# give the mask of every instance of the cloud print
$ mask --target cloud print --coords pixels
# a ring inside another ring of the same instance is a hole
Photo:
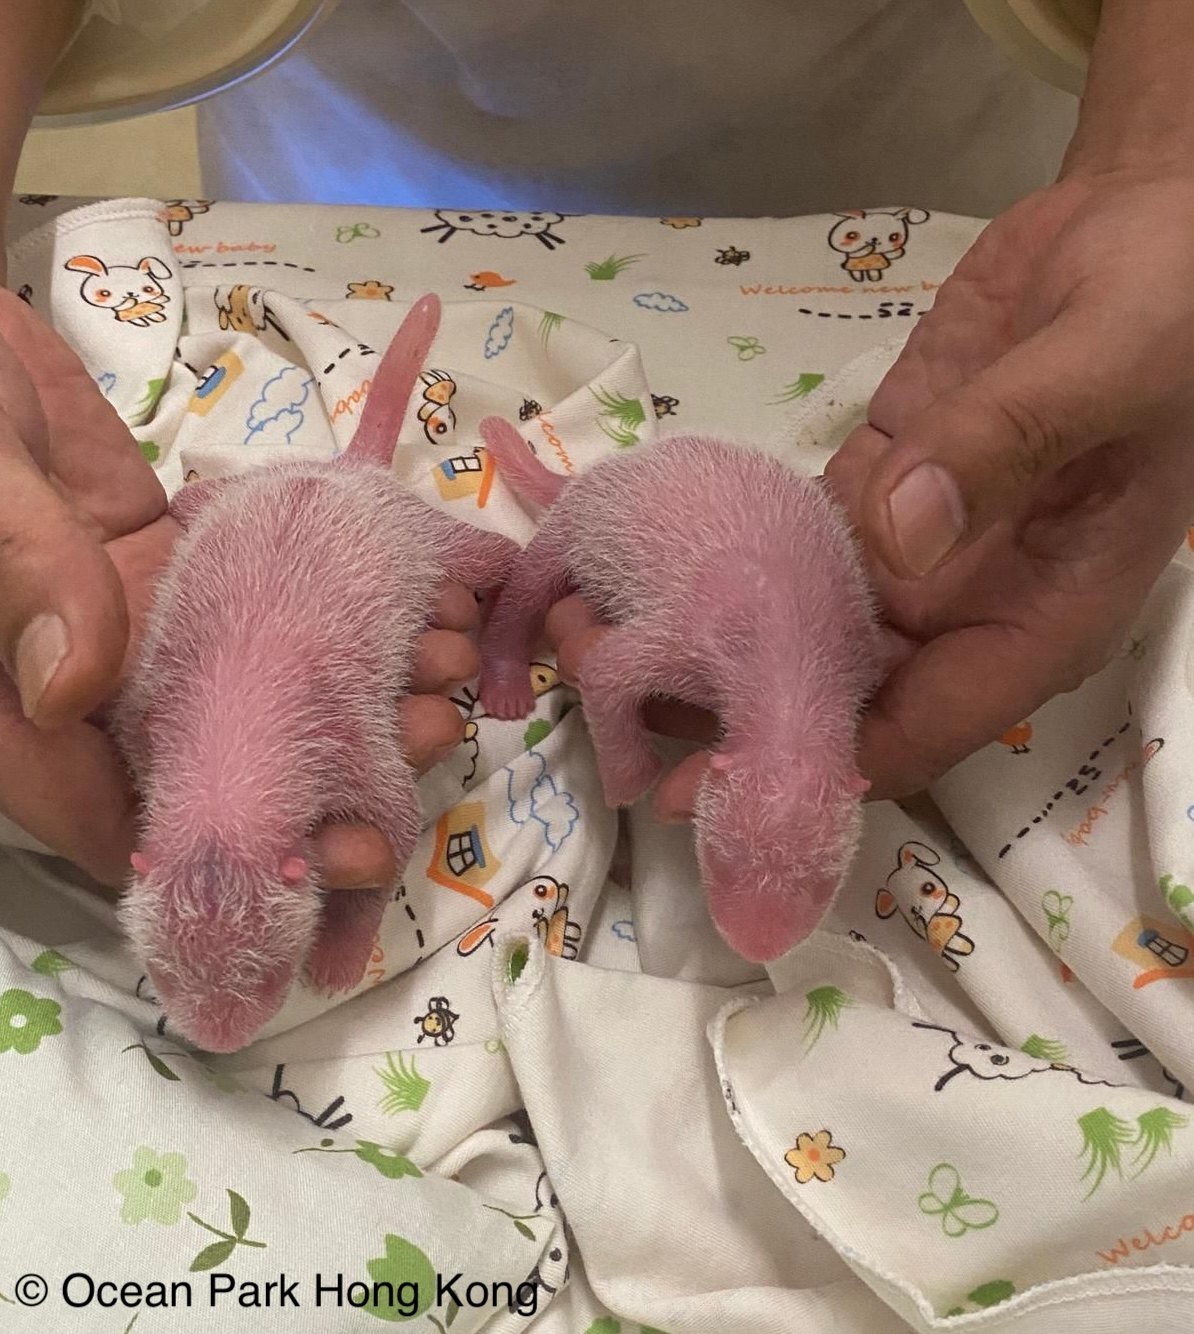
[[[246,419],[245,444],[287,444],[304,422],[303,407],[311,391],[313,378],[295,366],[286,366],[266,382],[259,396],[251,406]]]
[[[486,359],[494,358],[504,351],[512,339],[514,327],[514,312],[512,307],[508,306],[501,310],[490,326],[484,349],[484,355]]]
[[[581,816],[573,795],[559,789],[548,771],[545,759],[537,752],[531,749],[524,758],[538,766],[525,797],[515,794],[515,769],[507,768],[507,793],[509,814],[514,823],[521,826],[534,822],[542,827],[545,842],[553,852],[558,851],[574,829]]]
[[[680,299],[673,295],[657,291],[637,294],[633,299],[634,303],[641,308],[666,313],[677,313],[689,311],[689,307]]]

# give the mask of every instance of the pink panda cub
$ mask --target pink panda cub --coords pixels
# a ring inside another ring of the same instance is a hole
[[[364,974],[393,886],[321,894],[308,843],[315,827],[326,820],[370,824],[385,833],[401,872],[409,859],[422,822],[414,774],[404,757],[397,705],[409,686],[417,643],[445,578],[484,590],[500,585],[518,549],[510,540],[450,519],[409,494],[391,475],[390,461],[411,393],[439,325],[439,301],[427,296],[411,309],[377,368],[358,429],[346,453],[327,463],[284,463],[182,488],[171,508],[184,530],[161,577],[134,671],[114,710],[114,727],[144,800],[143,834],[121,913],[174,1029],[207,1051],[231,1051],[246,1045],[279,1009],[303,965],[312,984],[334,992],[355,986]]]
[[[550,508],[503,589],[482,641],[481,700],[489,714],[522,717],[533,705],[525,670],[552,602],[575,590],[614,627],[586,659],[579,684],[607,800],[612,806],[633,803],[654,784],[662,765],[641,717],[646,699],[663,695],[717,710],[723,731],[695,802],[696,848],[713,919],[730,946],[752,961],[772,961],[810,933],[828,909],[855,850],[861,822],[860,800],[868,786],[855,767],[856,732],[862,706],[881,681],[889,656],[851,530],[819,479],[803,477],[773,458],[711,437],[680,436],[606,459],[570,481],[542,466],[510,423],[491,417],[480,428],[501,474],[521,495]]]

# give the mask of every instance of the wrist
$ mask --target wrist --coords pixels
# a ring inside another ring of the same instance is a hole
[[[0,0],[0,227],[7,222],[9,200],[25,138],[47,78],[75,31],[83,11],[83,0]],[[0,258],[0,282],[6,281],[6,263]]]
[[[1104,0],[1091,60],[1078,125],[1065,156],[1060,178],[1080,175],[1191,174],[1191,149],[1194,144],[1194,83],[1188,74],[1194,49],[1194,5],[1175,5],[1172,0]]]

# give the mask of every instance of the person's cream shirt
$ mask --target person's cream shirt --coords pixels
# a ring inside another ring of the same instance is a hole
[[[1074,124],[1085,61],[1097,22],[1098,0],[808,0],[387,0],[264,0],[247,10],[239,0],[93,0],[89,17],[47,95],[47,113],[112,112],[196,97],[231,83],[199,106],[204,191],[217,196],[254,199],[685,214],[791,214],[889,202],[988,216],[1052,178]]]

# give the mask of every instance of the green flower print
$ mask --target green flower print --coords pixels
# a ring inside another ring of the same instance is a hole
[[[162,1226],[173,1226],[181,1221],[184,1206],[195,1198],[198,1192],[197,1184],[185,1177],[186,1161],[182,1154],[172,1153],[159,1154],[153,1149],[144,1146],[135,1150],[132,1167],[116,1174],[112,1183],[124,1198],[120,1219],[127,1224],[136,1225],[148,1220]]]
[[[393,1150],[376,1143],[365,1141],[359,1141],[355,1153],[359,1159],[373,1166],[385,1177],[392,1180],[408,1176],[421,1177],[422,1173],[409,1159]]]
[[[43,1039],[59,1034],[63,1031],[59,1016],[62,1009],[56,1001],[38,998],[19,987],[0,993],[0,1053],[14,1051],[22,1056],[35,1052]]]
[[[1194,914],[1190,912],[1194,905],[1194,892],[1186,884],[1176,883],[1174,875],[1166,873],[1160,877],[1159,888],[1168,905],[1175,915],[1189,925],[1194,923]]]
[[[380,1285],[388,1283],[396,1295],[401,1284],[413,1285],[405,1290],[410,1293],[417,1292],[418,1309],[409,1315],[404,1314],[401,1303],[364,1306],[362,1309],[381,1320],[392,1323],[413,1319],[426,1311],[434,1299],[437,1288],[435,1268],[425,1254],[410,1242],[388,1233],[385,1238],[385,1256],[367,1262],[367,1270],[375,1285],[374,1293],[385,1295],[386,1289]]]

